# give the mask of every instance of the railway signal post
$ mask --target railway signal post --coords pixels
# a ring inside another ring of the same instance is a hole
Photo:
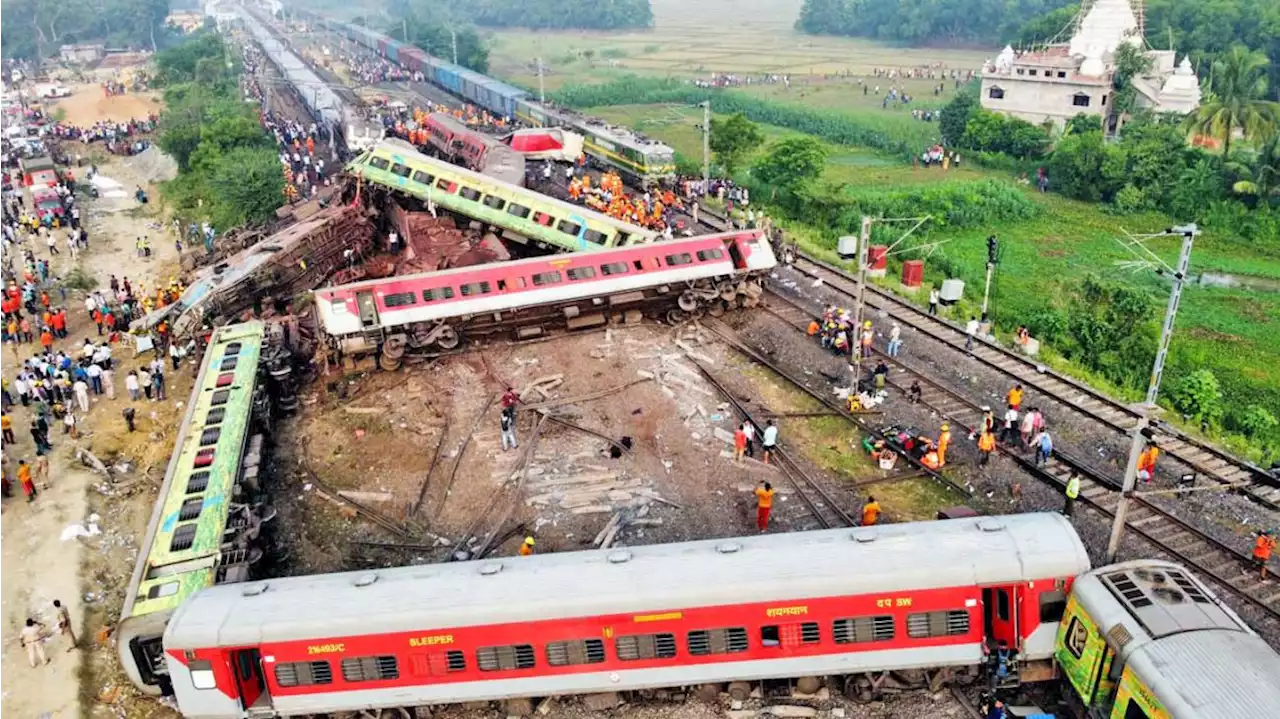
[[[1171,272],[1173,284],[1162,326],[1160,339],[1145,401],[1140,410],[1140,418],[1131,431],[1132,442],[1125,470],[1120,498],[1115,513],[1109,541],[1105,557],[1107,562],[1114,562],[1122,538],[1130,500],[1137,479],[1137,462],[1148,438],[1147,434],[1150,421],[1148,414],[1156,407],[1156,402],[1182,291],[1187,277],[1191,252],[1195,236],[1200,232],[1195,224],[1171,228],[1151,237],[1182,234],[1183,242],[1177,268],[1171,268],[1143,245],[1139,237],[1125,247],[1140,257],[1144,263],[1155,266],[1158,273]]]

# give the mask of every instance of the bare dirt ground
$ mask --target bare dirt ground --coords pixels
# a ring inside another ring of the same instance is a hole
[[[157,94],[152,92],[130,93],[122,95],[106,96],[98,84],[83,84],[74,87],[72,96],[58,100],[51,106],[50,111],[55,113],[60,109],[64,114],[63,120],[70,124],[83,127],[92,125],[99,121],[123,122],[132,119],[142,118],[161,109]]]
[[[123,374],[151,357],[134,358],[131,347],[115,346],[117,398],[96,397],[80,425],[81,438],[75,442],[54,427],[50,473],[34,503],[27,504],[19,497],[5,500],[3,511],[3,703],[5,715],[39,717],[82,717],[88,697],[94,708],[116,713],[99,700],[115,701],[120,694],[115,684],[97,685],[97,668],[114,666],[114,648],[100,640],[100,631],[116,624],[124,587],[136,554],[136,544],[154,500],[155,487],[142,479],[158,480],[169,452],[163,429],[174,425],[191,380],[172,374],[169,402],[138,406],[139,433],[127,435],[119,412],[128,400],[123,385]],[[154,205],[138,210],[133,199],[92,201],[83,192],[80,198],[89,232],[89,249],[80,254],[78,266],[105,286],[108,274],[129,275],[136,285],[151,286],[156,278],[167,277],[176,263],[176,251],[154,224]],[[28,616],[54,627],[52,600],[56,598],[68,606],[80,640],[78,652],[66,653],[67,639],[56,637],[46,643],[50,666],[30,668],[16,635]],[[152,167],[144,160],[95,156],[92,149],[80,148],[82,154],[97,161],[102,172],[129,187],[139,184],[150,187]],[[69,337],[55,343],[55,348],[78,349],[84,338],[97,335],[83,308],[84,292],[71,290],[63,301],[55,288],[50,294],[69,309]],[[131,459],[139,468],[121,473],[113,484],[73,459],[75,446],[88,448],[104,460]],[[13,416],[18,442],[4,451],[9,469],[20,459],[34,460],[34,446],[26,429],[31,413],[20,406]],[[141,234],[151,235],[155,252],[150,263],[135,259],[134,239]],[[52,274],[64,278],[74,265],[63,246],[52,258]],[[16,374],[15,354],[6,348],[3,368],[7,379]],[[76,524],[94,535],[62,539],[64,531]],[[74,99],[93,97],[97,85],[81,88]],[[122,111],[119,119],[137,115],[137,103]],[[70,121],[93,122],[98,116],[88,115]],[[48,257],[47,248],[37,247],[37,257]],[[25,358],[31,349],[24,346],[16,357]]]

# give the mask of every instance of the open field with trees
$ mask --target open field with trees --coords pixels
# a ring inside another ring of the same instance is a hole
[[[949,276],[965,279],[970,295],[952,313],[960,319],[976,311],[986,259],[985,237],[995,233],[1002,244],[1001,262],[994,286],[993,319],[1003,335],[1024,323],[1048,344],[1047,360],[1117,393],[1137,400],[1145,386],[1168,282],[1148,271],[1134,271],[1123,263],[1134,258],[1119,243],[1124,230],[1141,233],[1176,225],[1174,218],[1150,208],[1119,209],[1049,193],[1016,182],[1009,173],[962,162],[960,168],[912,168],[896,154],[822,140],[827,159],[816,182],[777,195],[770,210],[805,247],[833,261],[837,236],[856,232],[861,214],[892,216],[931,214],[937,219],[893,261],[887,285],[892,287],[902,259],[925,258],[927,283],[934,284]],[[1186,288],[1165,385],[1166,402],[1179,398],[1174,412],[1201,413],[1201,400],[1187,400],[1188,393],[1203,396],[1211,431],[1225,430],[1235,448],[1259,458],[1264,443],[1273,455],[1280,450],[1280,438],[1267,419],[1280,413],[1280,260],[1280,241],[1245,243],[1237,235],[1209,230],[1197,240],[1192,274],[1205,282]],[[700,109],[683,104],[591,106],[590,113],[637,128],[672,145],[691,170],[701,159]],[[757,201],[770,197],[773,188],[757,181],[763,163],[780,142],[814,136],[779,125],[760,125],[761,142],[739,159],[739,180],[753,184]],[[1148,244],[1170,264],[1176,259],[1180,239],[1167,237]],[[1211,375],[1217,393],[1202,390],[1206,369]],[[1123,312],[1099,312],[1103,306],[1128,308]],[[1234,281],[1244,284],[1232,287],[1216,286]]]

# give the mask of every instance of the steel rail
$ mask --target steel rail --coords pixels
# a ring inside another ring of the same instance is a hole
[[[1195,568],[1233,594],[1280,621],[1280,585],[1262,581],[1256,573],[1249,571],[1251,556],[1214,538],[1145,498],[1133,496],[1134,505],[1126,519],[1126,527],[1160,550]],[[1080,501],[1112,519],[1120,498],[1118,481],[1068,453],[1056,449],[1042,466],[1026,456],[1025,450],[998,441],[997,451],[1013,460],[1026,472],[1063,493],[1073,472],[1081,478]],[[979,404],[925,376],[917,369],[873,349],[888,366],[899,368],[898,376],[921,383],[921,404],[931,408],[948,421],[969,432],[975,431],[982,422],[983,413]],[[782,307],[769,307],[768,311],[807,338],[806,326],[816,315],[786,298],[771,292],[766,298],[782,303]],[[902,379],[893,379],[888,383],[906,394]]]
[[[1078,381],[1044,367],[1008,349],[981,338],[975,338],[973,352],[965,349],[966,334],[963,329],[948,321],[931,315],[876,286],[867,284],[866,303],[932,339],[960,352],[1040,393],[1062,406],[1090,417],[1116,431],[1127,434],[1139,420],[1139,414],[1127,406]],[[1238,490],[1251,500],[1270,509],[1280,511],[1280,482],[1261,468],[1199,440],[1190,437],[1163,423],[1156,425],[1153,439],[1165,454],[1219,484],[1235,485],[1246,480],[1253,483]],[[837,292],[848,295],[856,292],[857,279],[843,270],[800,253],[792,266],[797,272],[822,281]],[[1073,394],[1082,399],[1071,399]]]

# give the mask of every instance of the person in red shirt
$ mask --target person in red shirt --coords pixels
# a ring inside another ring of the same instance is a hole
[[[51,330],[46,326],[42,331],[40,337],[40,342],[46,351],[50,350],[53,342],[53,336]]]
[[[51,322],[55,335],[60,338],[66,338],[66,312],[65,308],[60,308],[52,317]]]
[[[95,309],[92,314],[92,318],[97,327],[99,337],[103,334],[104,326],[104,317],[100,309]]]
[[[741,427],[738,427],[733,434],[734,442],[734,458],[736,462],[741,462],[746,452],[747,440],[746,434]]]

